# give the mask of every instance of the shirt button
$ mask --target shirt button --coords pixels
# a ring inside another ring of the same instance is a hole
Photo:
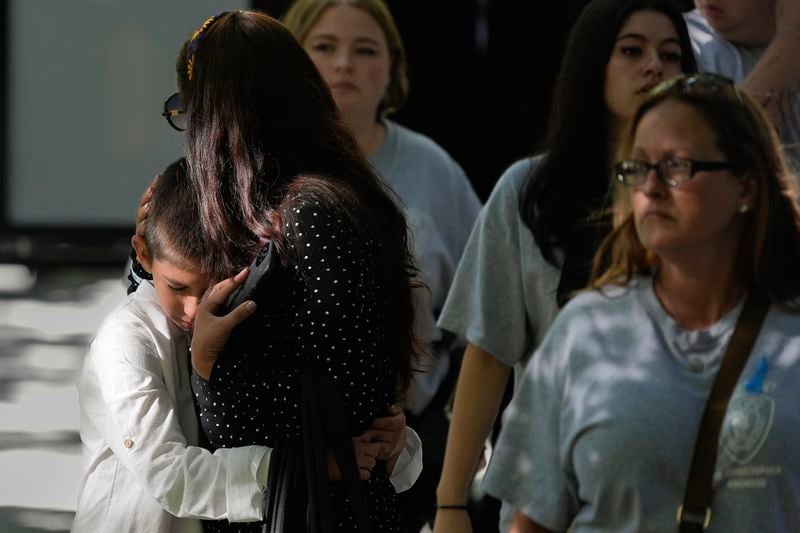
[[[126,438],[123,443],[123,446],[127,449],[129,449],[133,447],[134,443],[132,439],[128,438]]]

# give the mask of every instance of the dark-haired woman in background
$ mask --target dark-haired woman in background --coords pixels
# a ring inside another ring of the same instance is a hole
[[[440,327],[464,335],[469,342],[460,372],[443,473],[437,492],[438,509],[435,533],[472,530],[465,508],[469,487],[485,442],[513,367],[519,376],[532,352],[544,336],[560,308],[574,292],[587,284],[593,254],[610,225],[608,219],[595,217],[606,205],[612,161],[625,125],[651,88],[667,77],[696,69],[685,24],[679,12],[664,0],[594,0],[584,10],[572,30],[556,90],[545,155],[517,162],[501,177],[474,228],[440,319]],[[511,514],[505,505],[501,522],[507,524]]]
[[[328,88],[303,49],[280,23],[261,13],[236,11],[209,18],[183,47],[177,62],[178,80],[184,107],[175,112],[186,114],[185,149],[193,187],[203,222],[197,234],[220,252],[205,258],[203,269],[220,278],[250,263],[271,242],[281,263],[271,275],[264,292],[255,297],[259,310],[235,331],[224,351],[214,360],[215,346],[204,346],[202,331],[212,315],[198,312],[192,346],[194,392],[201,407],[201,423],[213,447],[260,443],[271,447],[282,441],[301,446],[301,375],[311,373],[332,379],[345,408],[349,435],[359,435],[404,393],[411,379],[412,337],[411,277],[415,270],[408,246],[404,217],[359,152],[358,147],[341,122]],[[374,530],[403,531],[385,461],[379,461],[363,486],[369,523]],[[332,488],[333,527],[337,531],[353,531],[357,514],[339,486]],[[261,525],[206,523],[206,531],[261,531]]]

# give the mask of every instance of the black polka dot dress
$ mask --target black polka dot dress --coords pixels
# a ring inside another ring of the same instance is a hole
[[[367,224],[355,224],[350,218],[322,202],[306,197],[289,202],[285,210],[287,247],[282,267],[271,275],[255,315],[235,330],[224,353],[220,354],[209,381],[193,374],[193,387],[200,410],[201,425],[214,448],[258,444],[273,447],[277,437],[301,438],[301,402],[300,373],[310,367],[333,378],[346,408],[350,435],[362,434],[394,402],[395,374],[389,359],[388,307],[380,247]],[[400,532],[404,530],[395,502],[395,493],[384,464],[379,463],[364,486],[367,505],[374,532]],[[332,502],[338,531],[358,531],[339,485],[332,481]],[[205,532],[261,532],[261,523],[233,524],[223,522],[204,522]]]

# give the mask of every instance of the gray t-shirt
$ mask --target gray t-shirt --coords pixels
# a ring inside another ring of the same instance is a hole
[[[462,168],[438,145],[429,138],[386,119],[384,123],[387,131],[383,144],[369,159],[377,172],[396,193],[404,209],[410,229],[413,249],[422,280],[428,289],[414,290],[416,315],[415,335],[426,344],[441,340],[442,336],[436,322],[481,204]],[[426,362],[426,373],[417,375],[407,398],[407,408],[417,414],[423,410],[437,390],[449,367],[449,357],[436,357]]]
[[[556,294],[561,271],[544,260],[531,232],[520,215],[520,198],[526,178],[539,162],[539,158],[528,158],[515,163],[503,174],[475,223],[439,321],[441,328],[464,335],[469,342],[488,352],[500,361],[520,371],[552,323],[558,311]]]
[[[741,308],[741,303],[710,328],[688,332],[666,313],[653,292],[651,278],[638,278],[627,287],[588,292],[576,297],[564,308],[526,370],[519,392],[506,412],[505,423],[483,486],[549,529],[559,531],[602,532],[675,531],[675,512],[682,499],[696,437],[707,397]],[[729,406],[722,428],[714,484],[713,517],[709,532],[800,531],[800,449],[796,444],[800,420],[800,316],[771,308]]]
[[[742,82],[754,67],[765,50],[766,46],[746,46],[735,44],[718,35],[710,26],[699,10],[695,9],[684,15],[696,60],[701,71],[723,75],[737,83]],[[800,87],[795,87],[795,95],[785,112],[786,117],[782,126],[781,137],[786,152],[791,158],[791,163],[796,166],[800,152]]]
[[[440,327],[464,336],[471,343],[490,353],[500,361],[514,368],[515,381],[519,380],[526,363],[536,347],[541,342],[559,310],[556,300],[556,294],[561,272],[544,259],[529,228],[522,219],[520,212],[520,199],[526,179],[541,159],[537,157],[522,160],[512,165],[501,177],[475,223],[439,321]],[[501,523],[508,523],[513,509],[504,503],[501,512]]]

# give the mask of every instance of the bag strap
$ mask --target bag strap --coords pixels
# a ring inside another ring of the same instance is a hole
[[[704,410],[694,451],[683,502],[678,508],[676,517],[679,525],[679,533],[700,533],[707,528],[711,520],[711,505],[714,473],[719,440],[719,435],[726,410],[732,393],[751,352],[769,308],[769,301],[763,293],[754,289],[748,294],[728,346],[723,357]]]
[[[345,493],[355,525],[360,532],[369,533],[373,531],[368,514],[363,484],[359,479],[357,462],[347,422],[346,411],[339,391],[331,378],[312,372],[305,372],[301,375],[302,445],[295,439],[277,438],[271,457],[265,499],[263,533],[331,533],[337,529],[333,520],[330,483],[328,478],[326,454],[328,448],[332,450],[342,475],[341,488]]]

